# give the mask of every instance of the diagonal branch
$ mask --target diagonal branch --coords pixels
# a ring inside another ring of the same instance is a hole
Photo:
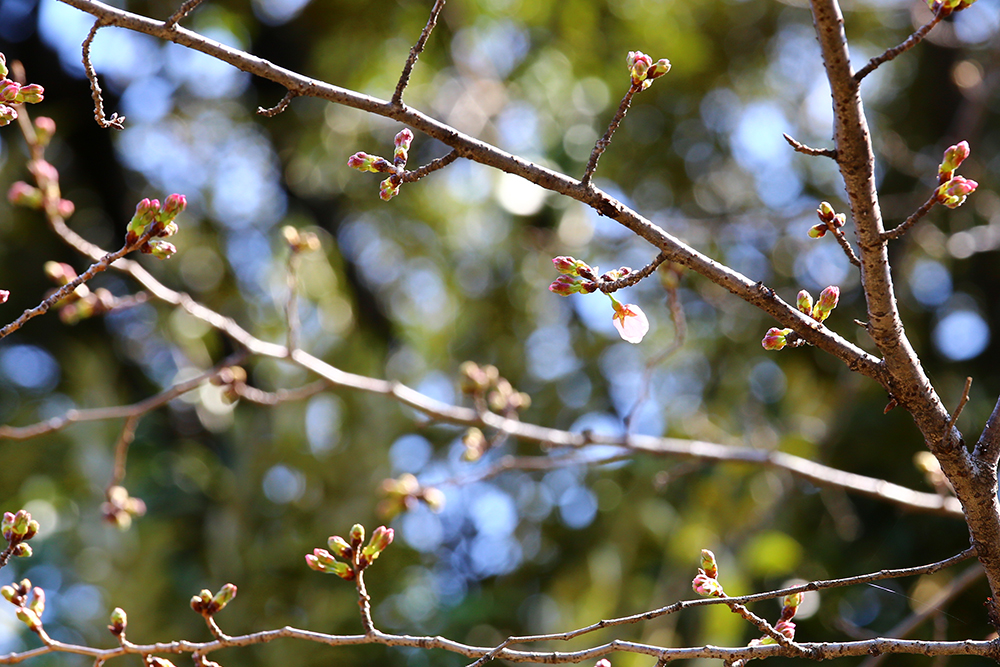
[[[427,22],[417,41],[411,49],[390,103],[396,106],[402,105],[402,97],[417,59],[422,52],[431,33],[436,26],[438,18],[445,4],[445,0],[435,0]]]
[[[871,59],[863,68],[854,74],[854,80],[859,83],[869,74],[882,64],[891,60],[919,44],[928,33],[946,16],[952,12],[942,6],[937,11],[932,19],[921,27],[900,44],[887,50],[880,55]]]

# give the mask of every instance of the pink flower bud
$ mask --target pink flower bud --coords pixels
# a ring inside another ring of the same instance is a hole
[[[942,162],[939,166],[938,172],[940,176],[946,172],[953,172],[970,156],[970,148],[967,141],[962,141],[957,144],[950,146],[944,153]]]
[[[386,547],[393,541],[394,533],[393,529],[382,526],[378,526],[373,533],[369,542],[362,551],[362,555],[370,562],[375,560]]]
[[[5,55],[0,51],[0,77],[6,77],[9,72],[6,63]]]
[[[392,178],[390,177],[381,182],[379,196],[384,201],[388,201],[398,194],[399,190],[399,184],[394,183]]]
[[[328,546],[331,552],[332,552],[343,558],[350,559],[353,554],[353,549],[341,536],[331,536],[328,540]]]
[[[163,223],[167,223],[173,220],[180,213],[185,209],[187,204],[185,195],[176,193],[168,196],[163,203],[161,208],[157,216],[157,220]]]
[[[762,346],[765,350],[776,351],[783,349],[787,343],[786,337],[793,331],[787,328],[786,329],[770,328],[762,341]]]
[[[56,130],[56,125],[53,119],[46,117],[37,117],[34,122],[36,135],[36,139],[41,145],[46,146],[50,141]]]
[[[148,225],[153,222],[160,208],[160,202],[156,199],[144,198],[137,204],[133,218],[130,221],[127,228],[127,243],[134,243],[143,233]]]
[[[6,79],[3,79],[0,83],[0,101],[14,103],[17,98],[21,88],[17,82]]]
[[[6,126],[18,118],[17,113],[15,109],[9,106],[0,103],[0,127]]]
[[[638,85],[646,80],[647,71],[653,65],[650,56],[638,51],[634,52],[629,52],[627,56],[627,65],[632,78],[633,85]]]
[[[699,570],[699,574],[695,576],[692,582],[692,587],[695,592],[704,597],[726,597],[723,588],[717,580],[708,576],[704,571]]]
[[[51,164],[43,160],[32,160],[28,165],[29,171],[42,183],[46,182],[57,183],[59,178],[58,170]]]
[[[41,191],[25,182],[21,181],[14,182],[8,191],[8,200],[11,204],[36,209],[42,208],[43,200],[43,196]]]
[[[397,148],[403,148],[404,150],[408,150],[413,140],[414,136],[411,130],[404,128],[394,137],[394,146]]]
[[[605,658],[600,660],[596,663],[594,667],[612,667],[610,660],[609,660]]]
[[[640,308],[633,304],[621,304],[612,298],[614,310],[613,323],[623,340],[635,344],[639,343],[648,331],[649,327],[648,319]]]
[[[10,293],[9,290],[0,290],[0,304],[6,303],[6,302],[9,298]]]
[[[559,256],[552,259],[552,261],[556,269],[559,273],[574,276],[578,275],[577,266],[578,268],[579,261],[570,256]]]
[[[953,209],[959,207],[966,199],[968,195],[975,191],[978,186],[977,182],[960,176],[956,176],[938,187],[936,194],[937,200],[949,208]]]
[[[140,250],[145,254],[150,254],[159,259],[170,259],[177,251],[176,246],[171,243],[158,239],[150,239]]]
[[[60,199],[57,205],[57,212],[59,216],[65,219],[73,215],[75,211],[75,206],[72,201],[65,199]]]
[[[813,299],[807,290],[801,290],[797,296],[796,306],[798,310],[806,314],[811,314],[813,306]]]
[[[774,625],[775,630],[790,640],[794,640],[796,624],[789,620],[782,620]]]
[[[391,166],[385,159],[378,156],[369,155],[363,152],[358,152],[351,156],[348,161],[348,166],[364,171],[376,172],[387,172],[392,170]]]
[[[24,86],[22,86],[18,92],[17,97],[14,101],[18,103],[34,104],[43,101],[44,97],[44,90],[42,86],[37,84],[31,84]]]
[[[665,59],[660,59],[650,67],[650,68],[647,72],[647,78],[651,80],[662,76],[669,72],[671,68],[671,64],[669,60]]]
[[[832,311],[838,305],[840,293],[839,287],[835,286],[829,286],[821,292],[818,300],[815,304],[812,311],[811,316],[819,322],[825,321],[829,316]]]

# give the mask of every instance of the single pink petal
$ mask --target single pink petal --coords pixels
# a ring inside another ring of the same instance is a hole
[[[637,306],[633,304],[624,304],[621,309],[616,311],[613,317],[613,323],[623,340],[635,344],[640,342],[649,329],[649,323],[647,318],[641,309]]]

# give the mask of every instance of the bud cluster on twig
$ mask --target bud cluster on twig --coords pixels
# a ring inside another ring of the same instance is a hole
[[[394,530],[381,525],[374,530],[370,539],[364,547],[365,529],[361,524],[355,524],[350,531],[348,540],[336,535],[332,536],[328,539],[329,550],[320,548],[314,549],[313,553],[305,556],[307,564],[313,570],[328,574],[334,574],[345,580],[354,580],[377,559],[393,540]]]

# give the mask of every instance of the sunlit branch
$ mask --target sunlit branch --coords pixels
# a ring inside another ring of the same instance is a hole
[[[930,21],[922,26],[899,45],[895,47],[888,49],[880,55],[870,60],[868,64],[854,74],[854,81],[859,83],[869,74],[882,64],[891,60],[919,44],[930,31],[935,26],[946,16],[952,12],[942,6]]]
[[[403,93],[407,85],[414,66],[437,22],[439,16],[445,4],[445,0],[435,0],[427,22],[417,41],[411,49],[391,100],[392,105],[401,105]]]

